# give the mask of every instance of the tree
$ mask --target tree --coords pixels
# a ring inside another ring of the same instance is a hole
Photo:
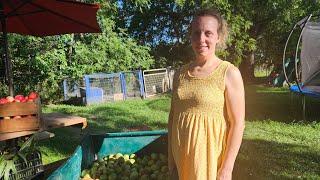
[[[116,17],[114,5],[102,0],[101,7],[98,13],[98,21],[103,33],[98,34],[75,34],[47,37],[41,38],[29,36],[22,36],[14,34],[9,34],[10,56],[13,62],[13,73],[15,85],[15,92],[20,93],[26,93],[30,91],[36,91],[40,92],[42,99],[48,102],[53,102],[61,100],[62,96],[62,82],[65,77],[76,79],[82,78],[83,75],[98,72],[104,72],[108,73],[138,69],[147,69],[151,67],[154,62],[153,58],[150,54],[150,47],[143,45],[139,45],[134,39],[130,37],[124,32],[119,32],[115,24],[114,18]],[[1,95],[6,96],[5,89],[0,89]]]
[[[246,57],[242,62],[242,72],[249,81],[253,79],[253,70],[255,64],[281,64],[283,48],[290,30],[295,23],[303,17],[316,12],[316,7],[319,7],[319,2],[312,1],[294,0],[289,1],[285,0],[274,0],[260,1],[256,0],[252,1],[241,1],[237,0],[232,2],[235,12],[251,22],[252,22],[249,32],[249,36],[255,40],[257,48],[251,51],[246,52]],[[289,49],[293,49],[292,45]]]
[[[252,0],[246,0],[242,1],[236,0],[229,1],[225,0],[213,1],[196,1],[174,0],[166,0],[164,1],[146,1],[143,5],[138,7],[133,3],[129,1],[114,1],[121,4],[118,8],[118,16],[117,25],[123,29],[127,30],[131,37],[138,39],[141,44],[146,44],[151,45],[153,54],[157,60],[157,66],[163,66],[174,65],[192,58],[191,50],[188,33],[188,29],[191,19],[191,15],[198,9],[202,7],[216,7],[222,13],[229,24],[230,30],[230,35],[227,50],[218,52],[221,58],[232,61],[237,65],[239,65],[245,80],[249,81],[253,79],[254,65],[264,63],[277,63],[280,59],[287,35],[294,23],[303,17],[311,13],[319,13],[319,1],[287,0],[268,0],[264,1]]]
[[[146,44],[151,45],[153,54],[157,60],[155,62],[162,62],[155,65],[160,66],[176,65],[190,60],[193,56],[189,39],[189,26],[192,19],[192,16],[196,10],[202,7],[217,7],[222,13],[229,23],[230,31],[230,35],[228,43],[229,46],[227,50],[218,52],[223,59],[233,61],[237,64],[240,62],[244,51],[256,48],[255,47],[255,41],[249,37],[248,33],[251,23],[239,15],[233,14],[233,10],[230,3],[226,0],[218,1],[205,1],[201,2],[197,1],[178,1],[168,0],[164,1],[157,1],[149,2],[148,4],[138,8],[135,8],[135,4],[129,1],[121,1],[122,5],[118,7],[118,17],[117,25],[125,30],[133,37],[139,40],[140,44]]]

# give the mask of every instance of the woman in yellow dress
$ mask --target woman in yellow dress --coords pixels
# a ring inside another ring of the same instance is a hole
[[[175,75],[173,86],[173,93],[168,125],[168,138],[169,146],[168,150],[169,160],[169,170],[171,174],[176,170],[180,180],[231,180],[234,164],[241,144],[244,128],[245,105],[243,81],[239,70],[229,62],[219,59],[215,54],[216,46],[224,44],[227,32],[226,23],[216,10],[200,10],[194,17],[191,24],[191,41],[193,50],[196,56],[195,60],[188,64],[183,66]]]

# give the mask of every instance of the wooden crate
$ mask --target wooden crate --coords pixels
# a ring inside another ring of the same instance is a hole
[[[0,105],[0,133],[4,133],[15,132],[31,130],[38,130],[40,127],[40,121],[41,107],[40,100],[38,99],[34,102],[27,102],[23,103],[17,102],[9,103]],[[20,118],[15,118],[15,116],[20,116]]]

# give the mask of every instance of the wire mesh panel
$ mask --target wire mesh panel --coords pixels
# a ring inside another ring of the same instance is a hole
[[[168,90],[172,89],[172,82],[174,70],[169,69],[162,68],[164,69],[155,69],[142,72],[141,70],[127,72],[113,73],[109,74],[103,73],[97,73],[89,75],[85,75],[83,79],[77,81],[70,79],[65,79],[63,83],[64,91],[65,101],[70,101],[71,98],[79,99],[83,105],[84,104],[88,105],[97,103],[110,102],[127,99],[136,98],[146,97],[155,95],[159,93],[167,92]],[[75,103],[79,104],[78,101]],[[68,103],[75,102],[73,101]]]
[[[64,100],[68,100],[72,98],[79,98],[81,97],[80,88],[84,86],[84,81],[82,80],[76,80],[69,78],[65,78],[63,82],[64,96]]]
[[[123,100],[122,83],[121,81],[122,77],[121,73],[117,73],[109,74],[100,73],[98,74],[94,74],[85,76],[86,86],[85,90],[86,98],[86,104],[90,104],[106,102],[112,102],[116,100]]]
[[[175,72],[175,69],[174,69],[170,67],[168,67],[167,70],[169,82],[169,88],[168,86],[169,90],[172,90],[173,88],[173,80]]]
[[[125,92],[126,99],[137,98],[139,98],[143,97],[144,93],[143,88],[144,90],[142,75],[140,70],[136,71],[128,72],[124,72],[123,74],[125,82],[125,88],[124,86]]]
[[[148,70],[144,71],[143,74],[145,90],[145,96],[148,97],[153,96],[157,94],[166,92],[169,90],[170,84],[167,69],[163,68],[162,69],[158,69]]]

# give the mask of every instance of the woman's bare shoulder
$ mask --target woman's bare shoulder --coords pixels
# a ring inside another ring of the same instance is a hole
[[[226,86],[227,86],[231,84],[238,83],[242,83],[242,77],[240,72],[238,68],[235,66],[231,64],[226,71]]]

